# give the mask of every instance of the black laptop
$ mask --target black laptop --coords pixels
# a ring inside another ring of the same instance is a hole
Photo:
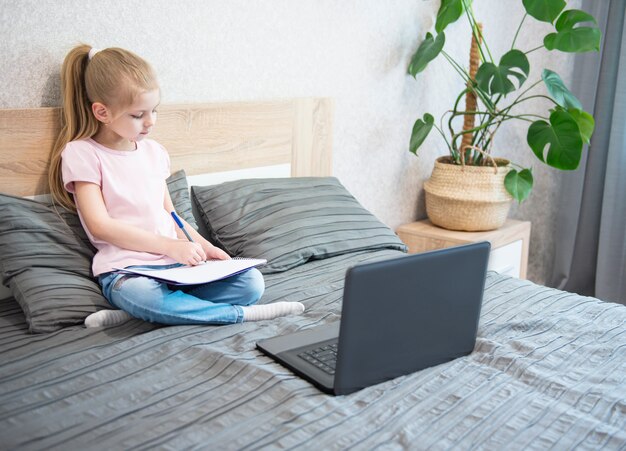
[[[471,353],[474,348],[483,294],[490,247],[487,241],[423,253],[408,255],[392,259],[355,265],[346,271],[341,320],[329,325],[315,327],[304,331],[259,341],[257,348],[328,394],[344,395],[381,382],[455,359]]]

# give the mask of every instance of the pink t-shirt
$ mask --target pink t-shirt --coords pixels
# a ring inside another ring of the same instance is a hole
[[[164,207],[164,199],[170,163],[166,150],[158,143],[149,139],[139,141],[135,151],[121,151],[110,149],[90,139],[69,142],[62,153],[62,175],[65,188],[74,194],[74,181],[90,182],[100,186],[106,207],[110,217],[154,233],[171,238],[177,238],[174,221]],[[93,260],[92,270],[95,276],[119,268],[135,265],[162,265],[176,263],[172,258],[162,255],[125,249],[95,238],[88,230],[79,209],[78,214],[90,240],[97,250]]]

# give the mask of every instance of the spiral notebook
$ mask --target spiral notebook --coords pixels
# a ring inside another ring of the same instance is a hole
[[[240,273],[253,267],[260,266],[268,262],[264,259],[240,258],[235,257],[229,260],[208,260],[196,266],[184,266],[160,270],[138,269],[129,269],[115,268],[116,270],[128,273],[142,275],[174,285],[191,285],[211,282],[223,279]]]

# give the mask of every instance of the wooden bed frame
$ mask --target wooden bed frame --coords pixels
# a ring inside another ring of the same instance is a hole
[[[299,98],[290,100],[179,105],[163,105],[159,107],[159,117],[151,137],[165,146],[171,157],[171,170],[185,169],[187,175],[194,175],[284,164],[291,164],[291,176],[329,176],[332,171],[331,155],[333,102],[328,98]],[[60,129],[60,108],[37,108],[33,109],[0,109],[0,193],[22,196],[48,194],[47,169],[50,150]]]

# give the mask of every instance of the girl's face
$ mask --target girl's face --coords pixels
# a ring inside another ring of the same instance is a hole
[[[106,126],[111,131],[118,135],[121,138],[134,142],[140,141],[148,135],[156,122],[157,116],[156,109],[160,102],[160,91],[157,89],[156,89],[139,94],[131,105],[120,112],[116,112],[115,119]]]

